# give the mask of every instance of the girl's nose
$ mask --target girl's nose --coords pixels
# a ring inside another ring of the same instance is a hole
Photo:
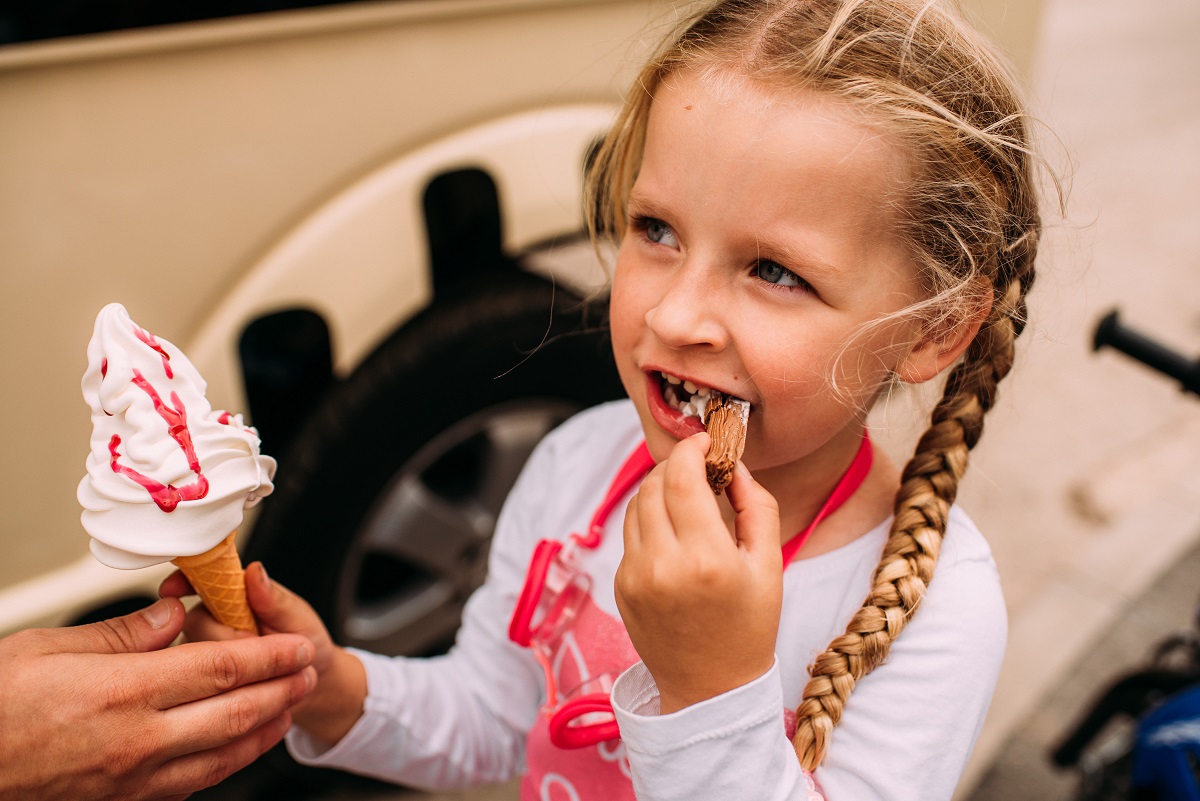
[[[647,326],[662,343],[671,348],[676,349],[699,346],[720,351],[728,345],[729,335],[722,312],[723,296],[720,287],[701,269],[685,267],[674,275],[656,304],[647,311],[645,318]]]

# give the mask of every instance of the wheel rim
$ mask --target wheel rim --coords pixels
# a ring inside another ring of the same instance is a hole
[[[354,534],[335,589],[335,633],[340,643],[390,655],[425,655],[444,651],[453,640],[467,596],[483,582],[490,542],[500,508],[534,446],[553,428],[579,409],[579,405],[559,400],[538,399],[508,403],[481,410],[437,435],[401,466],[380,494]]]

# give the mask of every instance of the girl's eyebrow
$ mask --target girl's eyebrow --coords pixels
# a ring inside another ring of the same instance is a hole
[[[817,255],[813,248],[802,245],[795,245],[787,241],[788,236],[772,235],[762,239],[757,238],[754,245],[758,257],[776,261],[786,268],[801,272],[814,272],[831,278],[840,272],[836,266]],[[638,190],[636,186],[630,191],[627,201],[627,217],[647,217],[670,222],[672,218],[669,206]]]
[[[838,268],[818,255],[813,248],[802,245],[797,246],[778,236],[774,236],[755,242],[759,257],[775,261],[788,268],[797,271],[814,271],[827,276],[837,275]]]
[[[664,218],[670,215],[666,206],[638,191],[635,186],[630,192],[627,202],[628,216],[644,216],[658,218]]]

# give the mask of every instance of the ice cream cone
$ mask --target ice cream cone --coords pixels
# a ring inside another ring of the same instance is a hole
[[[236,529],[219,544],[206,552],[195,556],[183,556],[173,559],[172,563],[180,568],[212,615],[220,622],[235,629],[257,632],[257,626],[249,607],[246,595],[243,568],[235,545]]]

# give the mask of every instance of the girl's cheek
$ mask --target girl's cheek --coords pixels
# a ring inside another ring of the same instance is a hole
[[[610,319],[615,343],[619,326],[623,333],[639,326],[640,322],[644,322],[645,316],[648,309],[648,289],[639,282],[636,268],[625,259],[619,258],[610,289]]]

